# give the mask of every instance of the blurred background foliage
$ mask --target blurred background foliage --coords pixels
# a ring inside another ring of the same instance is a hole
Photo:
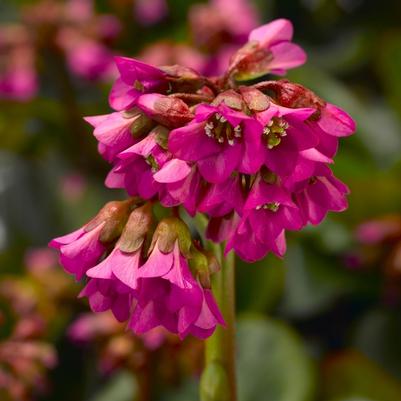
[[[272,257],[252,265],[237,261],[238,353],[239,401],[401,401],[401,269],[397,263],[387,263],[392,248],[382,247],[379,258],[371,258],[371,249],[358,243],[355,233],[357,226],[367,220],[390,214],[401,214],[401,2],[394,0],[254,0],[262,23],[280,17],[289,18],[295,25],[295,40],[305,48],[309,56],[308,64],[288,74],[290,79],[310,87],[327,100],[344,108],[357,120],[358,134],[343,141],[334,168],[336,175],[350,186],[349,209],[339,215],[331,214],[322,225],[290,236],[288,253],[283,261]],[[124,348],[121,336],[131,336],[123,330],[110,331],[102,340],[77,345],[68,335],[68,326],[89,307],[74,298],[79,290],[48,255],[32,260],[32,252],[45,246],[50,238],[75,229],[92,216],[105,201],[124,196],[120,192],[104,189],[103,182],[108,166],[97,154],[96,142],[81,116],[108,113],[107,95],[111,82],[92,82],[73,75],[66,67],[63,57],[44,47],[36,62],[40,80],[40,91],[32,100],[24,102],[0,100],[0,369],[13,369],[2,364],[2,349],[24,315],[30,323],[34,316],[45,323],[42,332],[18,337],[31,344],[41,341],[52,347],[56,360],[43,363],[48,371],[46,383],[30,391],[29,397],[45,401],[127,401],[140,394],[149,379],[157,390],[152,400],[197,400],[197,380],[201,363],[201,344],[193,341],[180,345],[173,339],[165,339],[161,346],[150,350],[132,338],[129,348]],[[150,44],[162,39],[185,43],[189,41],[188,11],[195,1],[169,0],[167,17],[150,26],[141,26],[132,15],[132,0],[96,1],[96,12],[116,15],[122,22],[122,31],[113,45],[116,54],[137,55]],[[36,0],[0,0],[0,24],[18,21],[21,9]],[[122,357],[106,372],[99,368],[101,357]],[[9,395],[0,384],[0,400],[20,400]],[[33,372],[14,369],[24,375],[21,379],[26,385]],[[27,307],[20,298],[34,299]],[[17,349],[15,341],[11,345],[14,355]]]

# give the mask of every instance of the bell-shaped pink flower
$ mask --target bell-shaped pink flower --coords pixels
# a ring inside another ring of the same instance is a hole
[[[262,177],[258,177],[254,183],[245,203],[241,219],[232,238],[228,242],[226,251],[233,249],[243,258],[248,261],[254,261],[259,259],[265,255],[270,251],[281,257],[285,251],[285,245],[284,230],[298,230],[302,228],[303,223],[300,211],[296,204],[292,201],[290,193],[276,184],[270,184],[264,181]]]
[[[163,167],[165,163],[171,159],[171,154],[158,144],[160,135],[164,135],[164,129],[159,126],[154,129],[151,133],[142,140],[122,152],[118,156],[119,160],[108,175],[106,179],[106,185],[110,188],[125,188],[130,195],[138,195],[145,199],[150,199],[159,191],[161,184],[154,180],[153,175]]]
[[[115,60],[120,76],[114,84],[111,90],[109,98],[110,106],[117,111],[127,109],[133,106],[140,95],[146,93],[157,92],[162,89],[166,89],[166,73],[157,68],[137,60],[125,57],[116,57]]]
[[[78,281],[84,276],[88,269],[96,265],[105,252],[107,244],[115,240],[121,233],[121,231],[127,219],[132,206],[135,201],[134,199],[129,199],[125,201],[115,201],[107,203],[91,221],[81,228],[67,235],[53,239],[48,245],[60,251],[60,262],[68,273],[75,275]]]
[[[339,212],[345,210],[348,205],[346,196],[349,192],[348,187],[334,176],[331,170],[326,166],[320,163],[316,163],[312,174],[309,178],[297,183],[295,194],[295,199],[301,211],[305,225],[308,222],[315,225],[319,224],[324,218],[329,211]]]
[[[255,29],[251,32],[248,38],[249,42],[257,42],[260,49],[262,49],[270,55],[271,59],[266,68],[266,73],[269,72],[279,75],[284,75],[288,69],[297,67],[305,63],[306,59],[306,55],[302,48],[291,42],[293,35],[293,27],[291,21],[284,19],[278,19]]]
[[[85,228],[81,228],[67,235],[53,239],[49,244],[49,246],[60,250],[60,263],[68,273],[74,275],[77,280],[81,280],[88,269],[96,264],[105,251],[105,245],[101,243],[99,238],[105,223],[102,223],[90,231],[86,231]]]
[[[103,279],[91,278],[79,295],[79,297],[87,297],[92,311],[95,312],[104,312],[108,310],[111,310],[118,321],[122,322],[128,320],[130,314],[130,310],[134,297],[134,291],[129,287],[125,285],[116,279]]]
[[[109,162],[113,162],[117,154],[128,148],[136,142],[133,133],[131,132],[131,128],[135,122],[144,117],[140,112],[132,113],[115,112],[110,114],[89,117],[85,117],[85,121],[92,125],[95,129],[93,134],[102,146],[99,149],[102,156]]]
[[[186,162],[179,159],[171,159],[153,176],[154,180],[163,185],[160,187],[159,196],[161,204],[166,207],[172,207],[180,205],[184,206],[188,213],[192,216],[196,214],[202,193],[202,183],[203,181],[196,166],[191,166]]]
[[[138,295],[138,302],[131,318],[130,326],[134,332],[140,334],[160,325],[173,332],[178,333],[181,338],[191,334],[204,339],[214,332],[217,324],[225,323],[209,290],[204,290],[192,275],[185,257],[180,252],[178,241],[176,241],[173,250],[168,253],[162,253],[157,242],[147,262],[138,270],[142,281]]]
[[[217,217],[222,217],[233,211],[235,211],[241,215],[244,204],[244,192],[242,186],[241,177],[237,174],[228,178],[225,182],[218,184],[210,184],[207,189],[198,207],[198,212],[206,213],[210,216]]]

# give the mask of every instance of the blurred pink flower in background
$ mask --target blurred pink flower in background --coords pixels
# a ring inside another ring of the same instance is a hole
[[[162,41],[150,45],[144,49],[144,51],[139,55],[139,59],[151,65],[170,65],[179,64],[193,69],[197,71],[204,71],[207,65],[208,60],[207,56],[195,48],[186,44],[179,44],[166,41]]]
[[[83,195],[87,188],[87,180],[82,174],[78,173],[70,173],[62,177],[60,184],[60,190],[62,197],[66,200],[70,202],[75,202],[82,198]]]
[[[138,22],[143,25],[152,25],[156,23],[165,18],[168,13],[168,8],[166,0],[134,0],[134,13]]]
[[[20,101],[28,101],[35,95],[38,89],[37,75],[35,69],[35,54],[29,34],[23,25],[6,25],[0,27],[0,99],[5,98]]]
[[[223,72],[227,68],[230,59],[237,49],[246,42],[249,32],[258,26],[260,21],[256,8],[248,0],[211,0],[206,4],[196,4],[191,7],[189,15],[189,19],[192,36],[195,46],[209,54],[208,64],[199,72],[209,75],[217,75]]]
[[[45,247],[42,248],[32,248],[27,250],[25,254],[24,262],[27,269],[32,272],[37,271],[44,271],[57,266],[58,262],[58,254],[52,249]]]

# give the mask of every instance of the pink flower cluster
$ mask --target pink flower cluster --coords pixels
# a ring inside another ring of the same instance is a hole
[[[267,81],[251,86],[239,86],[216,91],[214,85],[194,71],[182,68],[157,68],[129,58],[116,58],[120,76],[110,93],[110,104],[116,111],[109,115],[86,118],[95,128],[94,134],[98,140],[100,153],[114,165],[106,180],[106,185],[111,188],[125,188],[130,195],[138,195],[144,199],[158,198],[165,207],[183,205],[192,216],[198,211],[211,217],[207,235],[215,241],[227,241],[227,251],[234,249],[239,256],[248,262],[263,258],[269,251],[281,256],[285,253],[285,230],[299,230],[308,223],[319,224],[329,211],[341,211],[346,209],[348,188],[336,178],[328,167],[336,153],[339,137],[348,136],[355,130],[355,123],[344,111],[324,101],[302,86],[285,81]],[[248,44],[233,57],[230,69],[232,77],[260,67],[253,65],[254,50],[267,56],[262,65],[263,71],[281,74],[305,61],[305,54],[298,46],[291,43],[292,27],[288,20],[276,20],[251,32]],[[195,87],[193,93],[180,93],[186,87]]]
[[[182,221],[176,218],[163,219],[157,227],[149,248],[146,241],[152,222],[150,203],[132,210],[136,206],[133,200],[112,203],[106,205],[92,221],[82,228],[68,235],[52,240],[49,245],[60,250],[60,261],[66,270],[78,279],[85,277],[89,280],[79,296],[88,298],[92,311],[97,312],[112,311],[117,320],[121,322],[128,321],[128,326],[135,334],[143,334],[157,327],[161,326],[183,338],[190,334],[202,338],[210,336],[214,331],[217,324],[225,324],[210,290],[201,284],[204,280],[204,271],[209,269],[207,257],[194,247],[187,227]],[[197,274],[197,266],[201,263],[203,270]]]
[[[208,216],[207,239],[226,243],[226,253],[233,249],[243,260],[252,262],[263,258],[269,251],[281,257],[286,251],[285,232],[299,230],[309,223],[318,225],[329,211],[341,211],[346,209],[348,188],[334,176],[329,166],[337,151],[339,138],[353,134],[356,126],[350,116],[338,107],[324,101],[306,87],[284,80],[263,81],[246,87],[245,81],[263,77],[269,73],[283,75],[287,69],[304,64],[306,57],[304,51],[292,42],[293,29],[289,21],[280,19],[251,31],[248,42],[234,54],[224,76],[208,78],[191,69],[177,65],[158,68],[130,58],[118,57],[116,63],[120,74],[111,91],[109,101],[115,111],[111,114],[85,118],[93,126],[100,154],[113,165],[105,184],[110,188],[123,188],[133,197],[146,204],[134,210],[122,233],[116,234],[116,227],[125,226],[115,216],[116,211],[102,211],[95,220],[76,232],[53,241],[52,245],[60,249],[62,265],[79,279],[85,276],[91,278],[81,295],[88,297],[93,311],[111,309],[119,321],[129,320],[128,326],[136,333],[143,333],[159,325],[183,337],[190,333],[202,338],[208,337],[223,320],[210,291],[208,276],[213,270],[206,257],[193,243],[187,228],[177,217],[160,221],[149,249],[144,248],[148,231],[143,210],[155,201],[167,208],[183,207],[192,216],[199,212]]]

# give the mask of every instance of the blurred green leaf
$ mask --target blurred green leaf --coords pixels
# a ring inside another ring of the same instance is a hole
[[[283,261],[271,255],[262,260],[252,264],[248,264],[238,259],[237,260],[237,308],[239,311],[246,310],[251,310],[255,312],[265,312],[271,310],[277,303],[282,295],[285,281],[285,270]]]
[[[247,318],[240,319],[238,326],[238,361],[237,368],[239,395],[239,401],[308,401],[314,399],[315,387],[315,378],[313,365],[299,337],[294,333],[290,327],[281,322],[270,319]]]
[[[401,381],[401,343],[399,340],[401,337],[401,323],[398,310],[393,311],[378,307],[374,309],[369,310],[357,323],[354,331],[352,344],[370,358],[382,366]]]
[[[198,382],[192,379],[186,381],[178,387],[164,393],[160,399],[160,401],[197,401],[199,397],[198,396]]]
[[[136,384],[134,380],[133,375],[128,372],[123,371],[115,375],[99,390],[95,396],[90,399],[90,401],[133,401],[136,391]]]
[[[362,354],[356,351],[349,350],[335,355],[326,361],[323,367],[322,383],[323,393],[328,400],[336,400],[342,397],[365,397],[374,401],[397,401],[401,400],[401,384],[381,368]]]
[[[319,313],[333,303],[334,300],[345,294],[349,294],[355,291],[368,291],[374,284],[367,280],[362,280],[359,275],[347,270],[336,259],[329,255],[324,255],[317,249],[295,244],[290,244],[285,258],[285,262],[288,268],[285,290],[281,310],[286,316],[297,317],[304,317]]]

